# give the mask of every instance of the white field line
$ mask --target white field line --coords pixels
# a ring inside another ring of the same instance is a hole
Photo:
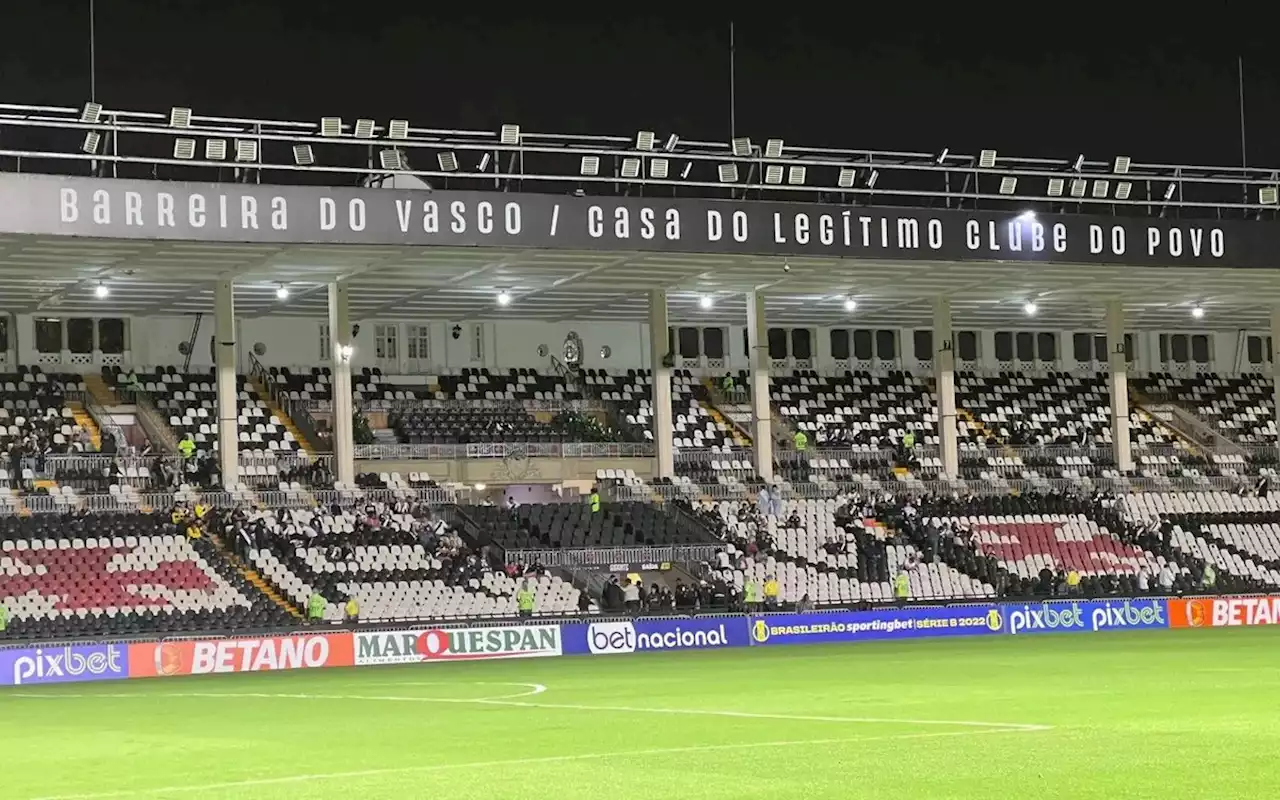
[[[768,748],[833,745],[866,742],[954,737],[1047,730],[1049,726],[1007,727],[941,732],[841,738],[749,742],[551,756],[445,764],[434,764],[341,772],[301,774],[271,778],[190,785],[181,785],[94,793],[37,797],[30,800],[107,800],[111,799],[275,786],[454,770],[525,766],[618,758],[632,759],[639,757]]]

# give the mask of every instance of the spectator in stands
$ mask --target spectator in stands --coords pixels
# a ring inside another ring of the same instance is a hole
[[[1168,563],[1162,565],[1158,580],[1161,591],[1166,594],[1171,594],[1173,590],[1174,580],[1174,575]]]
[[[507,507],[509,515],[513,520],[518,522],[520,518],[519,511],[519,505],[513,495],[508,495],[507,500]]]
[[[895,577],[893,587],[895,600],[895,604],[900,608],[905,606],[910,597],[910,588],[908,575],[905,569],[900,569]]]
[[[629,579],[623,591],[623,598],[625,611],[629,614],[634,615],[640,613],[641,603],[641,593],[638,581]]]
[[[318,624],[322,621],[326,604],[325,598],[317,591],[313,591],[308,601],[308,624]]]
[[[1217,576],[1216,570],[1212,564],[1206,563],[1203,568],[1201,577],[1200,588],[1206,592],[1213,592],[1216,586]]]
[[[798,452],[803,452],[807,449],[808,443],[808,435],[802,430],[797,430],[793,437],[794,449]]]
[[[803,613],[812,610],[812,602],[809,595],[806,592],[796,604],[795,610],[800,613]]]
[[[578,611],[582,614],[587,614],[590,610],[591,600],[588,592],[584,590],[579,593],[578,604]]]
[[[178,444],[178,450],[183,459],[192,459],[196,452],[196,442],[190,433],[187,433]]]
[[[760,588],[755,579],[751,577],[747,577],[744,582],[743,591],[744,599],[748,613],[755,613],[759,611],[761,599],[760,594]]]
[[[779,598],[779,584],[774,575],[768,575],[764,585],[764,601],[767,610],[774,611],[778,610]]]
[[[1139,569],[1136,580],[1138,592],[1141,594],[1146,594],[1150,593],[1150,574],[1147,568],[1144,566]]]
[[[593,514],[601,512],[601,499],[598,486],[593,486],[589,498],[590,509]]]
[[[4,636],[8,626],[8,610],[4,603],[0,602],[0,636]]]
[[[518,615],[523,618],[527,618],[532,617],[535,609],[535,593],[526,577],[522,582],[516,594]]]
[[[1067,573],[1065,581],[1067,594],[1073,596],[1079,595],[1081,590],[1081,575],[1076,569],[1072,568]]]
[[[359,605],[354,595],[348,595],[344,610],[344,621],[349,624],[354,624],[359,622]]]

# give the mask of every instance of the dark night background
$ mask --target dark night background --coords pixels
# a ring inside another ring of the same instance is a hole
[[[802,145],[973,153],[988,146],[1012,156],[1107,159],[1120,152],[1143,162],[1237,165],[1241,162],[1237,57],[1244,57],[1249,164],[1280,167],[1280,104],[1275,97],[1280,75],[1272,44],[1263,38],[1272,17],[1259,6],[1221,21],[1195,5],[1128,17],[1106,7],[900,3],[857,13],[774,4],[736,8],[737,132],[760,141],[774,135]],[[453,17],[434,3],[403,4],[224,0],[97,0],[97,100],[112,108],[165,111],[172,105],[190,105],[199,113],[313,120],[323,115],[404,117],[421,126],[489,129],[513,121],[530,130],[631,135],[638,127],[719,141],[729,138],[729,16],[689,17],[679,5],[660,16],[629,5],[595,4],[579,15],[522,4],[493,5],[487,17]],[[11,1],[0,14],[6,36],[0,55],[0,101],[80,106],[89,95],[88,0]]]

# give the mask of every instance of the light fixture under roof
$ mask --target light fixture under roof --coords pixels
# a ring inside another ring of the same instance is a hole
[[[997,159],[997,151],[993,149],[981,150],[979,158],[978,167],[985,169],[989,169],[994,167]]]
[[[807,175],[807,168],[802,165],[794,165],[788,168],[788,177],[787,182],[791,185],[804,185]]]
[[[100,120],[103,109],[101,104],[94,102],[88,102],[83,107],[80,117],[80,122],[88,124],[97,124]]]
[[[254,140],[245,140],[241,139],[236,141],[235,145],[236,151],[235,158],[237,162],[246,163],[256,162],[258,159],[258,143]]]
[[[1166,202],[1172,200],[1177,190],[1177,184],[1171,182],[1166,188],[1164,195],[1164,199]]]
[[[599,173],[599,166],[600,160],[598,156],[592,155],[586,155],[581,158],[580,169],[580,175],[588,177],[596,177]]]
[[[101,141],[101,134],[97,131],[87,131],[81,146],[81,149],[85,154],[96,155]]]
[[[737,164],[730,163],[718,165],[718,176],[721,183],[736,183],[739,177]]]
[[[379,156],[380,165],[383,170],[392,171],[402,171],[406,169],[406,163],[401,151],[397,149],[389,149],[380,151]]]
[[[642,130],[637,133],[636,142],[636,150],[643,151],[652,151],[654,147],[656,136],[653,131],[646,131]]]
[[[999,193],[1003,195],[1012,195],[1016,192],[1018,180],[1017,177],[1011,176],[1006,176],[1001,179],[1001,182],[999,188]]]
[[[181,160],[189,160],[194,158],[197,144],[195,139],[187,138],[178,138],[174,140],[173,154],[173,158]]]
[[[1118,175],[1124,175],[1129,173],[1131,164],[1131,158],[1127,156],[1117,156],[1114,161],[1113,172]]]
[[[281,283],[275,290],[275,295],[278,300],[283,301],[288,299],[290,293],[288,287]]]
[[[503,124],[500,129],[499,140],[501,145],[514,146],[520,144],[521,131],[520,126],[515,124]]]
[[[878,181],[879,172],[875,169],[872,169],[867,179],[867,189],[873,189]]]
[[[1262,205],[1277,205],[1280,201],[1280,188],[1276,187],[1261,187],[1258,192],[1258,202]]]
[[[714,304],[713,296],[704,294],[699,297],[699,307],[704,310],[707,310],[712,308]]]
[[[321,119],[320,130],[321,136],[329,138],[334,138],[342,136],[342,122],[341,117],[324,117]]]
[[[101,299],[106,298],[110,292],[109,287],[104,283],[100,282],[95,286],[94,293],[96,298]]]
[[[1095,180],[1093,186],[1092,194],[1095,199],[1103,199],[1108,196],[1110,188],[1110,182],[1106,180]]]
[[[641,169],[641,159],[636,157],[627,157],[622,160],[620,170],[621,177],[625,179],[634,179],[639,177]]]
[[[450,172],[458,170],[458,161],[456,153],[449,151],[437,153],[437,160],[441,171]]]
[[[1051,178],[1048,183],[1047,194],[1050,197],[1060,197],[1063,195],[1065,186],[1065,180],[1061,178]]]
[[[226,159],[228,147],[226,139],[210,139],[206,141],[205,152],[205,159],[211,161],[221,161]]]
[[[1190,312],[1192,317],[1196,319],[1202,319],[1205,315],[1205,309],[1199,303],[1192,305]]]
[[[764,183],[771,185],[777,185],[782,183],[784,171],[782,165],[770,164],[765,167]]]
[[[752,153],[751,139],[747,137],[737,137],[732,139],[731,144],[733,155],[739,157],[749,157]]]
[[[856,310],[857,306],[856,300],[852,297],[846,297],[843,302],[843,307],[846,312],[852,312]]]
[[[669,176],[670,163],[668,159],[664,158],[654,158],[650,160],[650,177],[656,179],[665,179]]]
[[[512,301],[511,295],[506,291],[502,291],[498,293],[496,300],[499,306],[508,306]]]
[[[674,152],[678,145],[681,138],[676,134],[672,133],[668,137],[664,145],[664,150],[667,152]]]
[[[855,185],[857,172],[855,168],[851,167],[842,167],[839,171],[837,182],[838,188],[851,188]]]
[[[394,119],[389,121],[388,132],[388,138],[395,140],[404,140],[408,138],[409,128],[408,120],[398,119]]]
[[[363,118],[357,120],[354,127],[354,134],[355,138],[368,139],[373,138],[375,130],[376,124],[373,119]]]
[[[480,160],[477,169],[478,172],[485,172],[487,169],[491,161],[491,154],[488,152],[484,152]]]
[[[173,107],[170,114],[169,123],[171,128],[185,129],[190,127],[192,112],[191,108],[179,107]]]
[[[1038,304],[1034,301],[1026,301],[1023,306],[1024,314],[1028,316],[1035,316],[1038,311]]]
[[[764,157],[774,159],[781,157],[784,149],[784,140],[779,138],[767,139],[764,151]]]
[[[1130,198],[1132,190],[1132,183],[1127,181],[1117,182],[1115,195],[1115,199],[1123,201]]]
[[[1070,195],[1074,198],[1083,198],[1086,194],[1088,182],[1086,179],[1078,178],[1072,180],[1070,186]]]
[[[295,164],[299,166],[309,166],[315,164],[314,154],[312,148],[309,144],[297,144],[292,147]]]

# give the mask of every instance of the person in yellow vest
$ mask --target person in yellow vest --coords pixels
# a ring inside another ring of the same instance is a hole
[[[8,619],[9,617],[7,607],[2,603],[0,603],[0,636],[4,635],[7,629]]]
[[[797,430],[794,436],[794,447],[796,451],[803,451],[807,449],[808,439],[807,434],[801,430]]]
[[[1069,595],[1076,595],[1080,593],[1081,574],[1074,568],[1068,571],[1066,578],[1067,591]]]
[[[590,509],[593,514],[601,512],[601,500],[598,487],[593,487],[589,499]]]
[[[359,622],[359,604],[353,595],[348,597],[344,609],[344,619],[346,623],[353,624]]]
[[[197,502],[194,508],[194,515],[196,520],[202,522],[209,511],[209,506],[201,502]]]
[[[766,579],[764,586],[764,601],[767,610],[775,610],[778,608],[779,594],[779,586],[778,582],[774,576],[770,575]]]
[[[895,577],[893,584],[893,588],[896,605],[900,608],[905,606],[910,596],[909,578],[905,569],[899,571]]]
[[[916,436],[914,431],[908,430],[904,434],[901,441],[903,450],[908,452],[914,448],[916,443]]]
[[[535,605],[535,594],[529,582],[526,578],[522,583],[516,594],[518,611],[518,615],[523,618],[533,617]]]
[[[1216,571],[1212,564],[1206,563],[1203,570],[1201,584],[1201,588],[1206,591],[1213,591],[1216,585]]]
[[[755,579],[749,577],[744,581],[743,594],[746,609],[750,614],[759,611],[759,607],[760,599],[759,595],[760,589],[758,584]]]
[[[189,459],[194,456],[196,449],[196,444],[192,436],[188,433],[178,444],[179,454],[185,459]]]

